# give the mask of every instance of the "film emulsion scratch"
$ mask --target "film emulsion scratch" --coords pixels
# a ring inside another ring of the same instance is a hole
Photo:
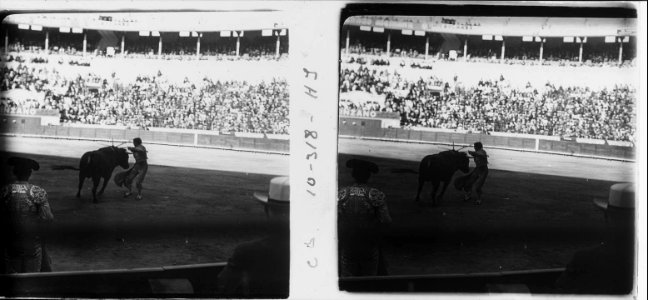
[[[343,15],[340,37],[338,184],[339,289],[351,292],[417,292],[493,294],[505,293],[623,295],[636,293],[635,264],[634,177],[637,123],[636,107],[639,84],[637,58],[637,12],[631,8],[540,7],[476,6],[392,5],[384,7],[353,4]]]
[[[289,117],[288,67],[289,29],[277,12],[230,12],[100,13],[12,14],[5,17],[0,30],[5,42],[1,51],[0,131],[4,143],[0,153],[2,169],[2,257],[0,289],[6,297],[120,297],[287,298],[289,290]],[[316,134],[306,139],[315,148]]]

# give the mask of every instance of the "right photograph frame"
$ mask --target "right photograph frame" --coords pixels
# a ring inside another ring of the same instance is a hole
[[[637,59],[637,9],[630,4],[607,4],[603,6],[570,4],[541,5],[537,3],[522,6],[490,5],[348,4],[341,17],[338,119],[338,251],[339,289],[353,293],[372,292],[478,294],[636,295],[637,244],[635,207],[637,120],[640,82]]]

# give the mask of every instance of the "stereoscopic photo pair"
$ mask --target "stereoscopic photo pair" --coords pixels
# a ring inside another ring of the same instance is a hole
[[[636,227],[634,170],[637,136],[638,47],[637,10],[632,6],[544,5],[531,3],[521,6],[494,4],[341,4],[339,42],[337,195],[335,200],[338,286],[330,295],[384,292],[398,293],[578,295],[631,295],[636,293]],[[291,24],[278,12],[237,10],[213,12],[56,12],[10,13],[3,15],[1,104],[3,248],[1,284],[3,297],[120,297],[293,298],[290,292],[291,271],[290,229],[299,225],[290,204],[290,133],[290,61],[299,49],[291,49]]]

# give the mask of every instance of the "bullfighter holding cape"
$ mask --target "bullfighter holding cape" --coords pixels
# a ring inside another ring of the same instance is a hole
[[[119,173],[114,176],[115,185],[127,187],[128,191],[124,193],[124,197],[128,197],[132,195],[132,183],[135,182],[137,190],[137,200],[142,200],[142,183],[146,175],[148,169],[148,165],[147,161],[148,157],[146,148],[142,144],[142,140],[139,138],[134,138],[133,141],[134,147],[127,147],[132,153],[135,159],[135,163],[131,169]]]

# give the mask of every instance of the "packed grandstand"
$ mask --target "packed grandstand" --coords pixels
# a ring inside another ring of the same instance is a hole
[[[572,21],[541,19],[537,26],[553,28],[545,37],[529,36],[484,35],[479,29],[471,33],[470,28],[476,24],[492,26],[491,30],[502,24],[517,30],[537,31],[533,22],[516,18],[476,18],[428,17],[422,21],[412,17],[365,17],[349,18],[342,29],[339,108],[341,115],[350,112],[392,112],[400,115],[400,126],[407,128],[424,128],[447,129],[465,132],[488,133],[496,132],[555,136],[573,138],[634,142],[636,127],[635,101],[637,95],[635,73],[636,38],[632,36],[606,36],[612,32],[632,32],[633,23],[625,19],[604,21],[576,19]],[[589,30],[580,31],[581,37],[548,36],[552,34],[564,34],[567,27],[573,29],[575,25],[591,24]],[[424,27],[435,27],[438,32],[418,31],[407,22]]]
[[[471,27],[496,28],[500,21],[471,18],[442,18],[429,21],[422,37],[417,30],[375,29],[371,26],[349,23],[343,27],[340,76],[340,110],[394,112],[399,114],[401,126],[409,128],[425,127],[486,133],[502,132],[634,142],[636,86],[633,82],[636,40],[626,21],[621,22],[622,29],[631,33],[611,38],[603,28],[614,27],[616,23],[590,21],[590,31],[598,32],[598,36],[572,37],[571,42],[565,37],[516,37],[473,34],[451,34]],[[36,30],[23,24],[5,24],[6,32],[0,88],[3,94],[0,110],[7,113],[37,109],[54,109],[59,111],[62,123],[116,125],[138,128],[154,127],[200,129],[222,132],[288,133],[288,90],[283,71],[287,55],[287,29],[265,29],[213,32],[147,32],[148,36],[137,31],[83,30],[83,35],[42,26]],[[572,24],[547,20],[542,23],[555,31]],[[31,99],[8,97],[15,90],[31,92]],[[375,101],[358,101],[353,97],[361,92]],[[184,73],[177,72],[179,63]]]
[[[288,90],[285,75],[288,40],[286,28],[263,27],[252,22],[249,29],[195,32],[181,28],[168,32],[143,31],[133,24],[140,22],[150,26],[161,26],[162,18],[129,14],[121,18],[89,14],[72,18],[77,24],[86,21],[86,29],[54,26],[67,20],[65,16],[37,15],[4,22],[5,46],[3,50],[0,112],[10,114],[41,110],[57,110],[62,124],[88,124],[137,128],[150,128],[154,127],[207,130],[225,133],[239,132],[288,134]],[[128,31],[106,30],[111,26],[130,26]],[[25,20],[32,24],[21,24]],[[125,23],[124,18],[133,20]]]

